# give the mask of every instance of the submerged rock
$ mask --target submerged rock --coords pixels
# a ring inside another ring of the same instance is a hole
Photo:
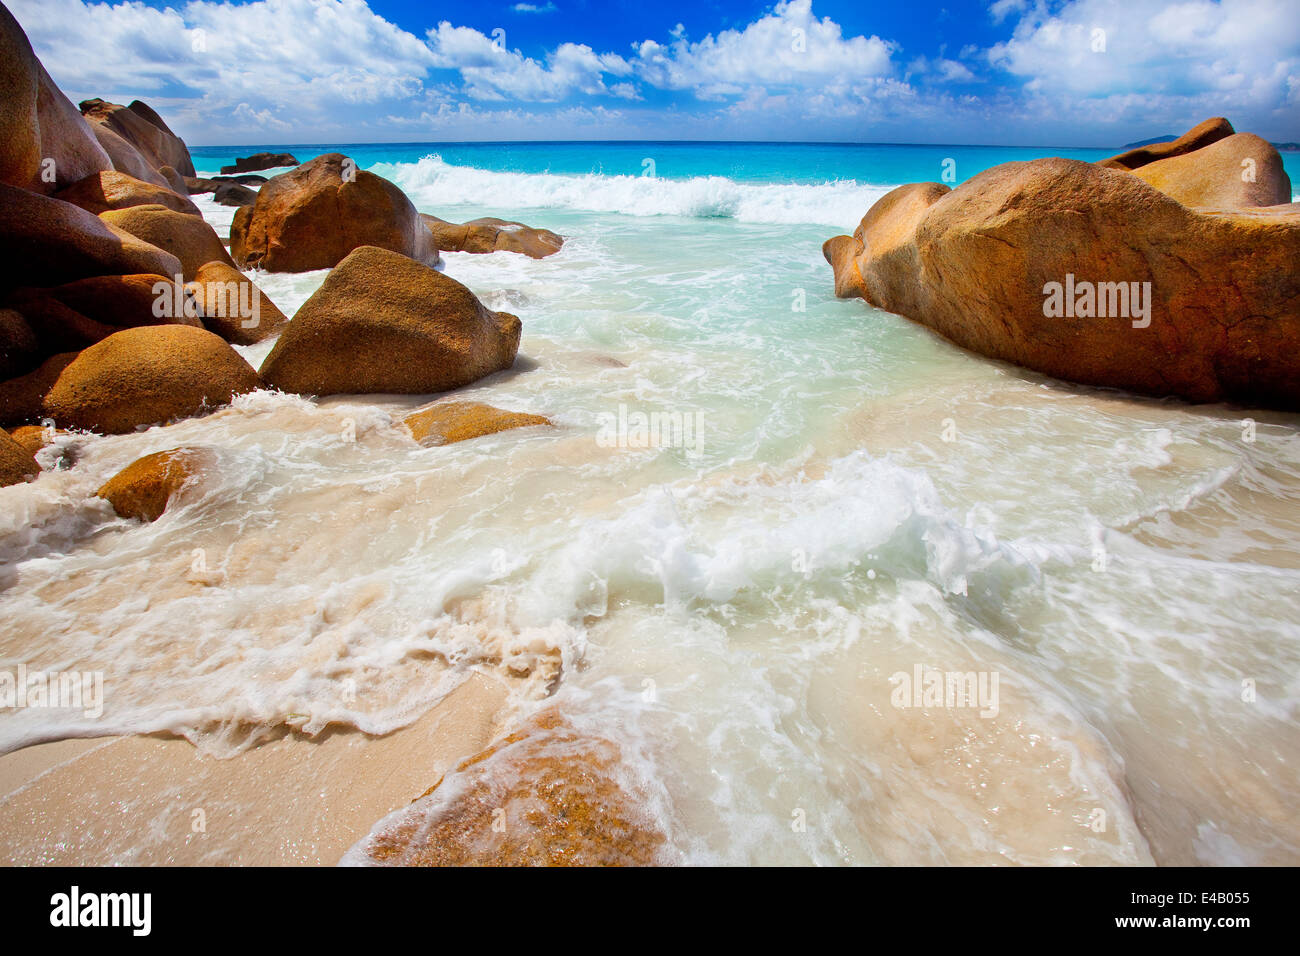
[[[914,184],[892,191],[871,208],[855,235],[829,239],[823,250],[834,271],[837,295],[856,297],[924,324],[962,347],[1070,381],[1198,401],[1233,401],[1290,409],[1300,408],[1300,230],[1300,215],[1290,206],[1207,211],[1188,208],[1128,171],[1055,158],[995,166],[950,191],[936,184]]]
[[[515,428],[554,424],[548,418],[534,414],[506,411],[483,403],[473,402],[443,402],[408,415],[403,421],[417,442],[428,445],[445,445]]]
[[[293,317],[260,369],[266,384],[292,393],[320,395],[343,393],[435,393],[462,386],[514,364],[522,327],[516,315],[487,310],[467,287],[435,270],[398,253],[367,245],[348,255]]]
[[[30,451],[11,437],[8,432],[0,428],[0,486],[6,486],[31,480],[39,474],[41,469]]]
[[[199,414],[229,403],[235,395],[255,390],[260,384],[256,372],[222,338],[207,330],[177,325],[135,328],[119,332],[84,350],[61,372],[44,398],[44,409],[60,426],[114,433],[130,432],[142,425],[152,425]]]
[[[97,490],[96,495],[109,501],[119,516],[149,522],[157,520],[180,491],[210,469],[215,461],[215,455],[205,448],[181,447],[145,456],[133,462]]]
[[[580,733],[549,712],[458,766],[409,807],[390,816],[371,835],[348,854],[344,861],[396,866],[641,866],[661,863],[667,837],[626,773],[620,748],[610,740]]]
[[[560,251],[564,241],[561,236],[548,230],[530,227],[521,223],[492,218],[481,218],[462,224],[451,223],[431,215],[421,214],[440,251],[460,251],[472,253],[489,253],[499,251],[509,251],[540,259]]]
[[[375,246],[402,254],[428,265],[437,265],[438,253],[435,241],[408,198],[396,185],[370,172],[359,170],[351,159],[335,152],[317,157],[291,171],[272,178],[259,191],[255,203],[237,210],[230,232],[231,252],[237,266],[279,272],[299,272],[334,267],[360,246]]]

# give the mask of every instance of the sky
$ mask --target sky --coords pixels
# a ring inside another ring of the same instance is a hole
[[[145,99],[191,145],[558,140],[745,140],[1115,147],[1139,139],[1182,132],[1208,116],[1225,115],[1239,129],[1276,141],[1300,141],[1300,0],[787,0],[774,4],[741,0],[543,0],[449,4],[408,0],[196,0],[186,3],[5,0],[54,79],[74,102],[96,95],[115,102]]]

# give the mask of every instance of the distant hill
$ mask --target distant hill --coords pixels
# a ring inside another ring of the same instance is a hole
[[[1122,149],[1127,150],[1142,147],[1159,143],[1171,141],[1177,138],[1175,135],[1165,135],[1126,144]]]

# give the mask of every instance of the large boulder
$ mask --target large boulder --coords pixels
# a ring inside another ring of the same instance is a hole
[[[146,456],[133,462],[98,489],[95,495],[109,501],[119,516],[149,522],[156,521],[184,488],[194,486],[204,473],[213,467],[216,457],[208,448],[180,447]]]
[[[19,285],[53,286],[89,276],[103,275],[158,274],[171,276],[181,271],[181,263],[176,257],[72,204],[0,183],[0,294]],[[202,222],[193,217],[167,212],[183,220]]]
[[[298,166],[300,162],[290,153],[279,153],[261,152],[248,157],[238,157],[234,164],[221,167],[220,172],[224,175],[246,173],[273,168]]]
[[[1193,152],[1234,134],[1234,128],[1226,118],[1214,117],[1204,121],[1175,140],[1138,147],[1099,162],[1100,167],[1134,170],[1153,162]]]
[[[99,217],[107,223],[172,254],[180,261],[182,273],[186,281],[191,281],[201,266],[210,261],[222,261],[234,266],[224,245],[212,227],[200,217],[189,215],[158,205],[142,205],[102,212]]]
[[[0,423],[6,426],[19,425],[40,420],[45,416],[45,398],[66,367],[76,359],[79,352],[66,352],[49,357],[36,369],[24,375],[0,383]]]
[[[69,185],[96,171],[112,168],[111,160],[76,109],[59,90],[35,55],[23,30],[5,7],[0,4],[0,182],[44,193]]]
[[[188,193],[181,195],[166,187],[143,181],[122,172],[108,170],[97,172],[70,186],[55,193],[53,197],[69,202],[97,215],[106,211],[144,205],[161,205],[174,211],[201,217],[199,210],[188,197]]]
[[[499,251],[516,252],[538,260],[560,251],[564,241],[561,236],[548,230],[535,228],[516,222],[487,217],[461,224],[451,223],[429,214],[421,214],[421,218],[429,229],[440,251],[460,251],[472,253],[489,253]]]
[[[144,274],[140,275],[90,277],[52,288],[20,288],[10,295],[8,305],[22,314],[39,341],[41,354],[79,350],[126,328],[174,323],[202,327],[198,318],[187,315],[182,291],[177,293],[174,277]]]
[[[967,349],[1071,381],[1197,401],[1229,400],[1291,409],[1300,408],[1300,232],[1300,214],[1288,206],[1215,213],[1187,208],[1128,172],[1057,158],[996,166],[948,192],[904,186],[879,201],[886,211],[869,213],[857,236],[832,238],[823,249],[836,272],[836,291],[916,320]]]
[[[438,264],[437,246],[411,202],[396,185],[372,173],[357,169],[353,161],[337,152],[320,156],[288,172],[272,178],[260,190],[255,203],[237,210],[230,231],[231,253],[237,266],[280,272],[300,272],[333,267],[359,246],[378,246],[430,265]]]
[[[1261,137],[1238,132],[1195,151],[1149,163],[1133,171],[1134,175],[1187,206],[1225,209],[1276,205],[1291,203],[1292,185],[1277,150]]]
[[[44,398],[44,409],[60,426],[114,433],[130,432],[142,425],[164,424],[174,419],[196,415],[229,403],[235,395],[255,390],[260,385],[257,374],[224,340],[210,331],[180,325],[135,328],[119,332],[84,350],[64,369]]]
[[[154,110],[139,101],[134,101],[126,108],[97,98],[79,103],[81,113],[90,123],[105,126],[132,145],[155,171],[164,166],[171,166],[183,176],[195,176],[195,169],[184,142],[171,131]]]
[[[36,333],[20,312],[9,308],[0,308],[0,380],[6,380],[25,373],[36,364],[41,353],[39,339]]]
[[[202,265],[186,288],[205,327],[215,332],[228,342],[238,345],[250,345],[279,332],[288,320],[269,298],[247,277],[226,262],[214,261]]]
[[[38,475],[41,469],[30,452],[16,441],[4,430],[0,428],[0,486],[6,486],[30,480]]]
[[[340,393],[434,393],[461,386],[514,364],[522,328],[517,316],[490,311],[463,284],[401,254],[367,245],[352,252],[326,278],[322,285],[295,314],[261,368],[266,383],[288,392],[321,395]]]
[[[127,174],[138,180],[157,186],[169,186],[169,181],[163,177],[160,171],[154,169],[135,147],[108,127],[101,124],[91,123],[90,128],[99,143],[109,156],[113,169]]]

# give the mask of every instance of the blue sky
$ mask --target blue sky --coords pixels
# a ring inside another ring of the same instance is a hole
[[[1295,0],[858,0],[785,0],[777,4],[723,0],[657,4],[628,0],[544,0],[448,4],[393,0],[287,0],[93,3],[82,0],[8,0],[49,71],[71,98],[145,99],[192,145],[560,139],[715,139],[1107,146],[1184,129],[1211,115],[1227,115],[1237,127],[1276,140],[1300,140],[1300,11]]]

